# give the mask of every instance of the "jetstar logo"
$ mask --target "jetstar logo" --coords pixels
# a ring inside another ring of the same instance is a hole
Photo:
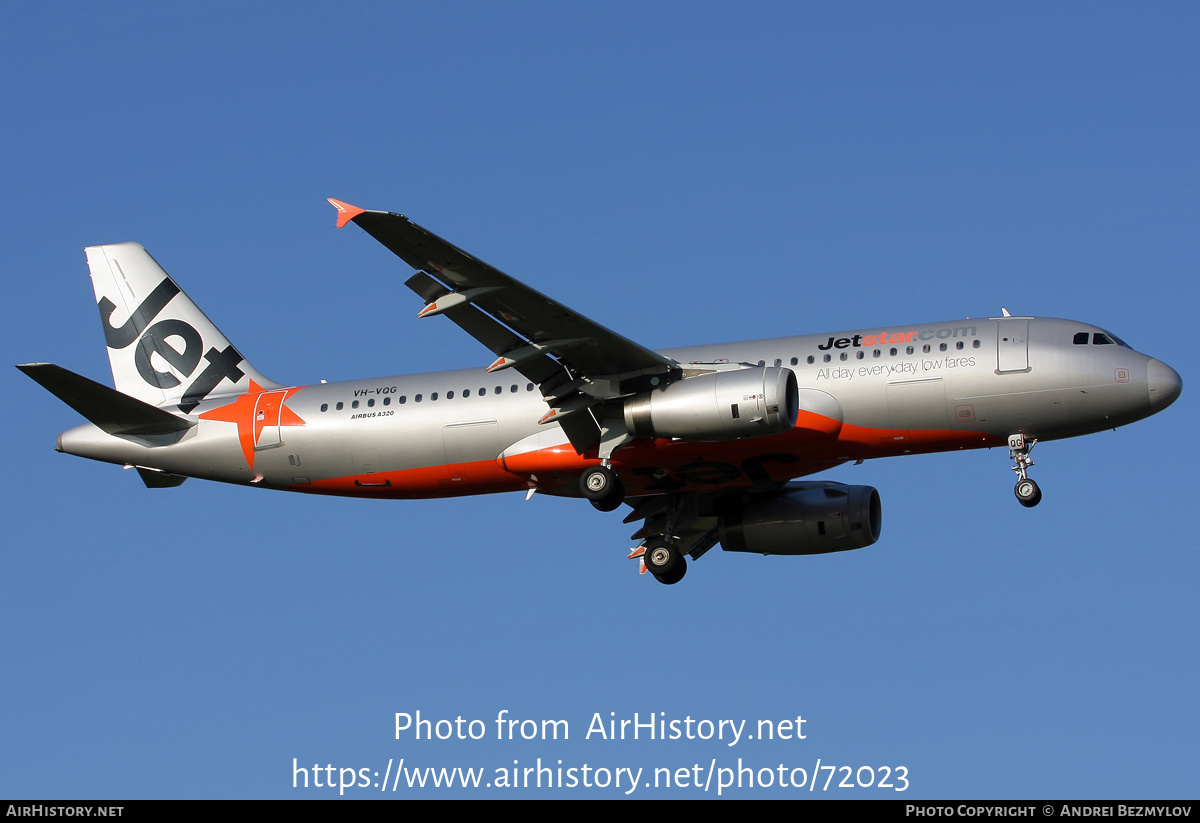
[[[133,354],[136,369],[146,383],[159,389],[170,389],[181,385],[181,380],[174,374],[157,370],[150,359],[155,353],[180,374],[190,378],[199,366],[204,345],[200,333],[184,320],[170,318],[151,324],[180,289],[170,278],[164,278],[119,328],[110,323],[116,305],[107,297],[102,297],[98,304],[107,345],[110,349],[121,350],[138,341]],[[181,411],[190,412],[226,378],[235,384],[245,376],[239,367],[244,359],[231,344],[221,350],[211,347],[202,355],[208,364],[184,394],[179,405]],[[169,337],[183,342],[181,351],[171,344]]]
[[[824,344],[818,345],[818,349],[823,350],[868,347],[909,343],[919,340],[925,341],[930,340],[977,336],[977,329],[974,325],[933,329],[898,331],[882,331],[866,335],[856,334],[850,337],[835,338],[831,335]]]
[[[264,447],[262,443],[264,430],[272,427],[295,426],[305,426],[306,421],[286,406],[286,400],[304,387],[298,387],[266,392],[251,379],[249,393],[240,395],[229,403],[198,415],[203,419],[229,422],[237,424],[239,442],[248,466],[253,470],[256,450]],[[279,445],[279,439],[275,438],[274,445]]]

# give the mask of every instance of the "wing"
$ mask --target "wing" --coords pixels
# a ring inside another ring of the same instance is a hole
[[[488,265],[397,213],[364,210],[330,198],[329,202],[339,210],[338,227],[353,221],[417,271],[405,284],[427,302],[418,317],[443,314],[497,355],[488,371],[513,368],[538,385],[550,409],[540,422],[560,422],[576,451],[581,454],[601,443],[602,436],[624,436],[623,424],[605,425],[604,402],[643,391],[665,379],[675,379],[680,373],[679,364],[612,331]]]

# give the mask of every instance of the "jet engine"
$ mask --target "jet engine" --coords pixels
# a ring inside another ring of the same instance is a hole
[[[690,441],[713,442],[780,434],[795,427],[799,406],[796,376],[790,369],[777,367],[753,367],[708,373],[671,383],[630,399],[624,405],[624,416],[627,430],[635,436],[670,438]]]
[[[798,482],[789,484],[777,494],[732,497],[726,500],[719,514],[719,535],[723,550],[763,554],[798,555],[826,553],[866,547],[876,542],[881,531],[881,501],[877,490],[868,486],[853,486],[832,482]]]

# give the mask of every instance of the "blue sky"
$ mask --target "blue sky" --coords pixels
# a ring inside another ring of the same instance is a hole
[[[406,267],[358,229],[337,230],[326,197],[404,213],[491,263],[642,344],[668,346],[1013,313],[1069,317],[1099,324],[1178,369],[1188,387],[1172,409],[1123,430],[1039,446],[1033,457],[1046,500],[1034,511],[1017,506],[1003,450],[877,461],[828,473],[828,478],[877,486],[885,504],[883,539],[867,550],[804,559],[708,553],[675,588],[640,579],[625,556],[630,528],[580,502],[509,496],[387,503],[305,497],[192,481],[174,490],[146,490],[132,472],[53,453],[54,437],[79,417],[13,368],[0,373],[6,440],[4,574],[0,576],[0,659],[4,660],[0,797],[330,797],[336,789],[293,790],[293,763],[384,772],[387,762],[469,768],[623,768],[872,766],[907,769],[908,791],[829,789],[833,797],[1194,797],[1198,627],[1193,324],[1197,307],[1197,11],[1192,4],[965,4],[299,4],[16,5],[0,31],[4,248],[9,304],[0,339],[8,363],[48,360],[107,383],[110,376],[81,248],[125,239],[141,241],[256,366],[277,381],[301,383],[484,365],[490,355],[450,323],[417,320]],[[804,716],[804,741],[584,740],[592,716],[624,719],[780,720]],[[423,718],[483,720],[490,734],[480,741],[395,739],[394,715],[420,711]],[[347,791],[347,796],[619,797],[609,788]],[[513,718],[568,721],[569,741],[495,740],[499,711]],[[802,796],[775,786],[727,790],[734,797]],[[638,789],[635,796],[712,796],[694,788]]]

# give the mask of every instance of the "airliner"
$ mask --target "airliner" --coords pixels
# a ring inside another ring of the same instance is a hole
[[[1030,473],[1034,444],[1122,426],[1163,410],[1181,394],[1181,378],[1173,369],[1096,326],[1071,320],[1003,315],[653,351],[600,325],[466,253],[399,214],[362,209],[332,198],[339,228],[354,222],[416,271],[405,284],[423,300],[417,318],[444,317],[483,344],[493,357],[483,368],[309,385],[277,384],[255,369],[138,243],[87,247],[86,254],[116,389],[46,362],[17,366],[89,421],[58,435],[57,451],[134,468],[148,488],[176,487],[189,477],[311,494],[411,499],[507,492],[583,497],[602,512],[630,506],[625,523],[640,523],[629,558],[664,584],[675,584],[709,548],[762,554],[807,555],[867,547],[880,538],[882,503],[874,487],[801,479],[842,464],[889,456],[1008,446],[1019,504],[1035,507],[1043,495]]]

